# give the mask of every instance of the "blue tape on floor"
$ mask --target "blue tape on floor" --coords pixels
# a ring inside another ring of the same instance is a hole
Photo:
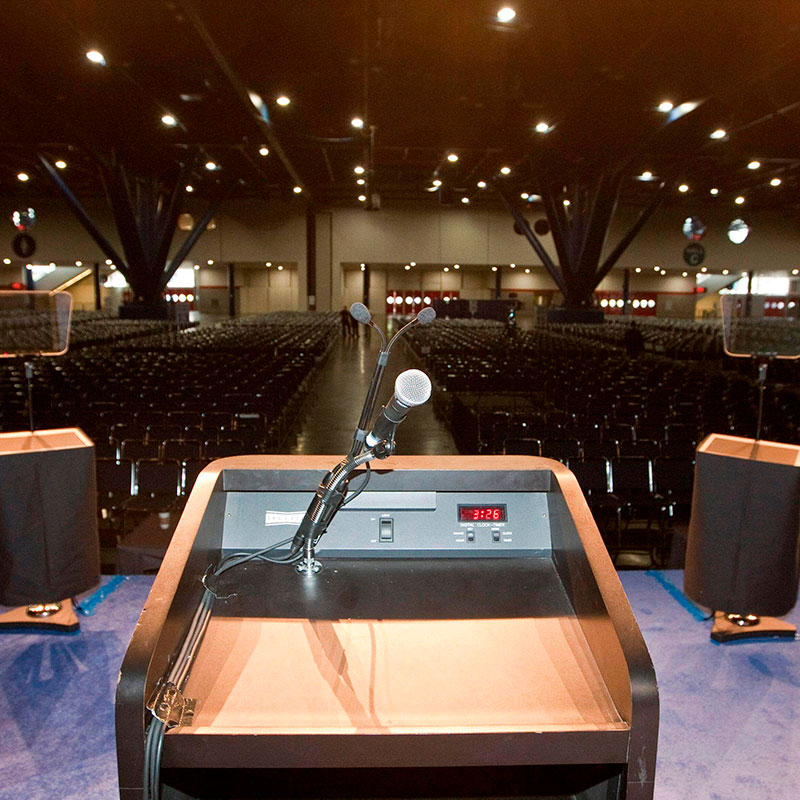
[[[646,574],[654,579],[697,621],[705,621],[707,616],[703,611],[686,597],[685,594],[666,578],[662,572],[655,570],[647,570]]]
[[[88,597],[81,602],[79,608],[81,614],[85,616],[91,616],[98,605],[120,586],[124,581],[128,580],[129,576],[115,575],[106,583]]]

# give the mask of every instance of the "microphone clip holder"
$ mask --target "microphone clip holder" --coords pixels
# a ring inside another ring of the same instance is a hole
[[[356,468],[376,459],[385,459],[394,453],[395,445],[393,440],[381,439],[373,446],[355,458],[348,455],[332,470],[326,474],[319,486],[294,537],[291,547],[293,552],[303,551],[303,557],[295,568],[297,572],[311,578],[322,570],[322,564],[315,559],[315,548],[344,502],[352,474]]]

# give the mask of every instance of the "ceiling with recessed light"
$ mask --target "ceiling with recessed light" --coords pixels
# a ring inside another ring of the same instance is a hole
[[[697,207],[743,199],[749,209],[770,206],[795,210],[800,164],[800,5],[794,0],[709,2],[705,0],[609,0],[498,2],[479,0],[320,0],[313,2],[246,0],[4,0],[0,81],[0,197],[34,197],[54,193],[35,156],[66,162],[59,172],[80,197],[103,194],[97,163],[114,150],[134,173],[172,180],[180,163],[193,158],[189,183],[199,197],[233,186],[236,194],[327,206],[368,206],[378,194],[382,208],[408,202],[473,207],[498,202],[492,186],[503,186],[523,203],[536,203],[542,182],[572,184],[603,170],[623,174],[622,201],[643,206],[661,182],[668,183],[669,201]],[[503,5],[517,13],[506,23],[497,18]]]

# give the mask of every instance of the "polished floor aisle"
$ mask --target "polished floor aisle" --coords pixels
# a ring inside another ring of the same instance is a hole
[[[380,348],[379,335],[363,326],[359,326],[359,338],[340,338],[316,381],[306,405],[305,416],[296,440],[288,444],[287,452],[294,454],[320,454],[343,455],[350,447]],[[450,433],[434,413],[431,401],[421,407],[413,410],[399,427],[396,438],[398,455],[433,454],[458,454],[457,449]],[[405,369],[419,366],[412,361],[410,352],[401,339],[393,348],[378,397],[378,408],[391,397],[396,376]]]

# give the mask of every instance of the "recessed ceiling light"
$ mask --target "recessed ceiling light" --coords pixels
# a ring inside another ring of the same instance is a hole
[[[509,175],[511,171],[511,168],[507,166],[503,166],[500,170],[500,173],[504,175]]]
[[[278,265],[277,269],[279,270],[277,271],[283,271],[284,267],[283,265]]]
[[[563,202],[564,207],[568,207],[571,205],[570,200],[566,199],[564,199]]]
[[[212,259],[208,259],[207,262],[208,265],[212,265],[214,264],[214,260]]]
[[[176,118],[172,114],[166,113],[161,116],[161,122],[166,126],[171,127],[175,127],[178,123]]]
[[[513,8],[509,7],[502,7],[497,13],[497,20],[502,23],[508,23],[512,21],[516,16],[516,12]]]
[[[445,272],[449,272],[449,267],[444,267],[443,270]]]
[[[361,186],[365,185],[366,181],[362,178],[358,178],[356,181],[357,185]]]
[[[282,95],[276,98],[276,103],[281,106],[287,106],[292,102],[286,95]]]
[[[360,267],[364,269],[366,268],[366,263],[364,262],[360,262]]]
[[[293,191],[295,194],[299,194],[303,191],[301,186],[297,185],[293,187]]]
[[[525,272],[526,274],[530,274],[531,271],[530,268],[525,268]]]
[[[641,267],[636,267],[635,270],[636,273],[641,273],[642,269]]]
[[[266,267],[270,267],[272,266],[272,262],[271,261],[268,261],[264,263]]]
[[[447,160],[451,163],[455,163],[459,160],[459,156],[455,153],[449,153],[447,156]]]
[[[682,271],[682,277],[684,277],[684,278],[688,277],[688,272],[684,271],[683,273]]]
[[[729,274],[729,270],[726,268],[727,269],[723,269],[722,272],[723,275],[727,275]]]
[[[485,189],[487,185],[485,181],[481,180],[476,183],[477,188],[481,189]]]
[[[27,182],[30,178],[29,174],[25,172],[19,172],[16,177],[21,182]]]
[[[453,267],[455,270],[459,270],[460,268],[460,264],[454,264]]]
[[[498,270],[497,266],[492,266],[491,269],[492,272],[497,272]]]
[[[741,274],[742,277],[747,277],[748,273],[746,271],[742,271]]]
[[[755,170],[760,168],[761,166],[761,162],[757,160],[752,160],[747,164],[747,168],[751,170]]]
[[[721,140],[727,137],[727,131],[721,128],[719,128],[710,133],[708,137],[717,140]]]
[[[674,104],[668,100],[663,100],[657,107],[658,110],[663,113],[668,113],[674,108]]]
[[[657,266],[654,266],[654,271],[658,271],[657,272],[661,270],[661,267],[659,265],[655,265]]]
[[[269,148],[264,145],[260,147],[258,151],[261,156],[265,156],[269,155]]]
[[[361,264],[360,267],[360,271],[365,272],[366,270],[366,266],[365,264]]]
[[[516,264],[512,262],[509,266],[510,266],[511,269],[514,269],[516,266]]]
[[[106,66],[106,60],[102,53],[95,49],[86,52],[86,58],[91,62],[101,66]]]
[[[442,181],[438,179],[436,179],[432,181],[432,185],[437,188],[441,186],[442,185]]]
[[[780,185],[781,185],[782,181],[780,178],[776,177],[772,179],[771,178],[770,184],[771,186],[776,187]]]
[[[645,171],[639,176],[641,180],[646,181],[650,181],[653,177],[653,173],[650,171]]]
[[[662,269],[660,272],[661,276],[665,276],[666,274],[666,270]]]
[[[105,262],[106,265],[110,265],[112,264],[112,260],[110,259],[106,259]]]
[[[706,273],[707,271],[707,267],[702,267],[700,271],[702,273]]]
[[[6,257],[6,258],[3,259],[3,263],[7,265],[10,264],[11,264],[11,259]],[[80,266],[79,264],[76,265]]]
[[[468,204],[470,203],[470,199],[467,197],[465,196],[461,198],[462,205],[463,204]]]
[[[681,184],[678,188],[679,192],[684,193],[688,192],[690,187],[686,184]]]
[[[412,261],[409,262],[410,266],[416,266],[416,262],[412,260]]]
[[[191,185],[186,185],[185,190],[187,193],[191,193],[194,191],[194,187]]]
[[[745,200],[746,199],[742,196],[737,196],[734,202],[738,205],[744,204]]]
[[[520,194],[521,199],[526,200],[528,199],[529,195],[527,192],[524,192]]]
[[[711,195],[715,196],[719,194],[719,189],[715,187],[709,190]]]
[[[355,117],[351,119],[351,126],[357,129],[362,129],[364,126],[364,120],[359,117]]]
[[[552,127],[550,124],[544,121],[541,121],[535,125],[535,131],[542,134],[545,134],[551,131]]]
[[[407,264],[404,266],[404,270],[409,271],[411,268],[411,266]]]
[[[209,171],[215,171],[219,168],[216,162],[210,160],[205,163],[205,168]]]
[[[55,160],[54,164],[57,168],[62,170],[66,168],[67,167],[67,163],[63,160],[60,159],[56,161]]]
[[[354,167],[354,173],[358,175],[364,174],[365,170],[365,169],[362,165],[358,165]]]
[[[200,267],[200,265],[195,263],[193,267],[195,271],[199,271]]]
[[[800,274],[800,270],[796,268],[792,270],[792,275],[796,275]]]
[[[367,198],[366,199],[366,195],[362,194],[358,196],[358,200],[361,202],[365,202]]]

